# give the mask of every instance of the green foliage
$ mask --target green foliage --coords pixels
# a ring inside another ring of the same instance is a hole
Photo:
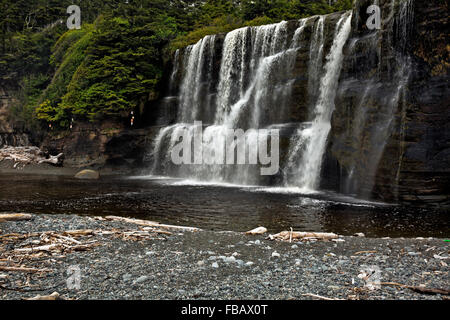
[[[256,26],[274,23],[284,20],[290,20],[297,19],[319,14],[325,14],[337,11],[347,10],[351,9],[352,4],[352,0],[338,0],[334,5],[329,5],[327,0],[242,0],[239,5],[234,4],[237,2],[222,0],[208,0],[202,6],[194,29],[181,34],[172,42],[171,49],[176,50],[195,43],[205,36],[230,31],[245,26]]]
[[[181,35],[171,42],[171,50],[173,51],[177,49],[180,49],[197,42],[205,36],[214,34],[225,33],[241,27],[245,25],[244,21],[238,18],[231,16],[224,16],[213,19],[210,24],[194,30],[186,34]]]
[[[48,75],[38,73],[40,74],[32,74],[24,77],[20,84],[20,90],[18,96],[18,100],[16,104],[14,104],[11,110],[11,120],[15,121],[17,126],[24,128],[32,128],[34,129],[39,128],[39,123],[36,122],[36,118],[34,113],[36,104],[37,104],[42,93],[45,89],[49,80]]]
[[[206,35],[224,33],[243,26],[256,26],[352,8],[352,0],[339,0],[332,6],[326,0],[131,0],[127,3],[122,0],[0,0],[0,83],[20,84],[17,95],[18,103],[12,110],[13,120],[30,129],[52,123],[54,127],[63,129],[68,127],[72,118],[82,121],[100,121],[106,117],[120,120],[147,101],[149,96],[158,96],[159,89],[165,63],[173,50],[195,43]],[[71,4],[80,5],[82,14],[82,30],[67,31],[65,22],[67,18],[66,7]]]
[[[162,76],[162,50],[175,35],[177,31],[175,20],[165,14],[152,18],[145,16],[134,16],[132,20],[121,16],[112,16],[104,19],[93,33],[92,40],[83,62],[77,70],[68,86],[68,92],[62,98],[60,107],[70,112],[80,118],[86,118],[90,120],[100,120],[106,117],[125,117],[142,102],[145,97],[157,90],[157,86]]]

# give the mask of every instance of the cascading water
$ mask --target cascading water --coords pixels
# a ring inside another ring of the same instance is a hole
[[[344,96],[348,92],[352,92],[351,97],[356,98],[357,102],[355,106],[352,123],[347,125],[346,132],[339,138],[346,143],[347,148],[354,151],[347,164],[347,175],[344,180],[342,191],[348,194],[354,194],[364,198],[370,198],[374,185],[379,164],[396,123],[395,118],[397,113],[404,104],[405,96],[411,68],[410,60],[406,52],[414,17],[412,0],[403,0],[399,2],[392,0],[388,7],[387,19],[383,21],[387,46],[384,55],[396,63],[386,62],[380,49],[383,38],[382,32],[374,32],[368,36],[355,38],[349,49],[349,54],[354,56],[357,50],[369,53],[362,68],[361,61],[354,61],[350,64],[355,68],[376,70],[362,80],[351,78],[342,82],[339,94]],[[391,78],[383,77],[384,68],[393,73]],[[357,94],[353,92],[358,88]]]
[[[294,33],[287,22],[258,27],[250,27],[238,29],[227,34],[224,41],[217,89],[212,87],[213,64],[216,41],[215,36],[207,36],[194,45],[187,48],[184,54],[184,75],[180,88],[177,124],[161,129],[153,144],[154,160],[152,170],[154,174],[158,172],[205,180],[224,181],[245,184],[261,182],[255,165],[223,166],[216,162],[217,149],[229,128],[246,130],[266,128],[273,124],[286,122],[288,118],[288,109],[293,82],[292,73],[295,62],[297,49],[301,44],[299,39],[307,21],[306,19],[298,22]],[[169,164],[171,151],[181,129],[188,129],[193,135],[196,129],[193,121],[208,123],[214,118],[213,124],[204,128],[202,148],[204,162],[202,165],[174,167]],[[249,130],[245,138],[246,149],[267,138],[268,132]],[[217,96],[217,99],[203,100],[205,96]],[[209,112],[212,118],[204,117]],[[172,74],[172,79],[177,78]]]
[[[334,108],[334,103],[343,57],[342,51],[350,33],[351,27],[351,14],[343,15],[337,24],[334,41],[330,50],[325,67],[325,71],[321,81],[319,97],[315,105],[314,111],[315,117],[310,127],[302,130],[298,133],[299,136],[292,147],[293,153],[297,153],[299,149],[303,149],[302,155],[299,163],[294,164],[297,172],[295,181],[298,186],[306,191],[317,190],[323,156],[326,147],[326,143],[331,127],[330,121]],[[317,62],[311,63],[311,68],[317,69]],[[319,42],[318,44],[320,53],[324,44]]]
[[[394,123],[394,115],[400,103],[406,83],[408,66],[402,58],[410,31],[405,24],[413,17],[412,0],[392,0],[388,17],[382,21],[390,27],[385,41],[392,44],[395,37],[404,37],[396,46],[394,58],[382,59],[381,32],[367,33],[362,36],[353,34],[351,11],[257,27],[246,27],[229,32],[226,36],[207,36],[194,45],[176,52],[169,91],[171,95],[177,96],[177,117],[173,124],[161,128],[152,145],[152,174],[172,176],[214,182],[227,182],[246,185],[263,184],[294,187],[306,193],[320,189],[322,167],[329,143],[336,103],[341,103],[350,94],[354,107],[351,121],[342,134],[333,131],[333,139],[341,138],[356,155],[342,165],[347,168],[345,182],[340,191],[352,193],[361,186],[364,174],[374,176],[379,162]],[[246,160],[250,157],[249,148],[260,143],[269,136],[269,132],[256,129],[286,128],[293,129],[285,137],[280,172],[273,177],[261,177],[259,170],[261,166],[252,164],[224,165],[219,161],[224,152],[223,143],[229,128],[246,130],[245,139]],[[203,133],[200,148],[189,155],[193,160],[202,158],[202,163],[176,165],[171,162],[171,150],[180,140],[180,133],[187,133],[187,138],[192,144],[198,131]],[[379,84],[386,80],[379,77],[379,71],[363,80],[355,79],[342,72],[343,67],[357,69],[361,55],[365,57],[367,65],[376,70],[386,69],[395,70],[385,86]],[[367,105],[381,95],[380,109],[368,109]],[[293,119],[293,108],[304,108],[300,117]],[[365,189],[370,190],[373,186],[373,179],[365,184]],[[367,52],[360,55],[355,53],[363,47]],[[194,121],[202,121],[204,127],[200,127]]]

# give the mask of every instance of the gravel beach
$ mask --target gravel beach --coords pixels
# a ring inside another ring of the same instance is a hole
[[[449,242],[431,238],[403,239],[352,237],[342,237],[336,241],[297,242],[293,243],[266,240],[267,235],[251,236],[235,232],[214,232],[210,231],[184,232],[170,230],[172,234],[156,234],[151,238],[142,240],[105,234],[92,236],[88,240],[95,240],[98,245],[86,251],[44,252],[29,259],[7,258],[15,249],[33,246],[33,239],[25,237],[17,241],[6,241],[8,234],[25,234],[50,231],[58,232],[84,229],[130,231],[142,230],[141,226],[127,223],[73,215],[33,215],[32,220],[0,222],[0,299],[21,299],[58,292],[63,299],[265,299],[359,299],[363,300],[394,299],[448,299],[442,294],[423,294],[401,285],[448,290],[450,286],[449,277]],[[46,270],[42,272],[29,272],[9,271],[1,268],[10,265]],[[73,270],[79,270],[79,286],[73,286]],[[366,278],[371,271],[376,278]]]

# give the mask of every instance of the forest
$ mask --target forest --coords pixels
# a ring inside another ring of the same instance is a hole
[[[50,126],[56,130],[67,130],[73,121],[101,121],[107,118],[118,120],[126,118],[129,113],[150,100],[158,98],[165,66],[175,50],[195,43],[206,35],[227,32],[243,26],[255,26],[350,9],[352,0],[325,1],[299,0],[209,0],[205,1],[159,0],[94,0],[90,1],[74,0],[41,0],[37,1],[17,0],[0,0],[0,81],[3,85],[14,89],[16,101],[11,111],[11,121],[15,127],[25,131],[40,131]],[[81,8],[81,30],[68,30],[66,24],[68,18],[67,7],[74,4]]]

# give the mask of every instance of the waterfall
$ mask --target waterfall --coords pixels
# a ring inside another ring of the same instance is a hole
[[[197,120],[209,120],[205,115],[205,109],[209,107],[210,100],[208,100],[211,90],[210,85],[212,81],[214,53],[215,35],[207,36],[194,45],[187,48],[185,65],[186,67],[186,74],[181,85],[180,92],[180,105],[178,118],[180,122],[192,123]]]
[[[377,70],[368,77],[363,75],[365,79],[359,80],[351,78],[341,84],[341,95],[345,96],[349,92],[354,92],[357,87],[359,92],[350,94],[356,101],[352,123],[347,125],[347,131],[339,138],[353,154],[346,163],[346,172],[341,191],[349,194],[353,194],[363,198],[371,198],[373,189],[376,184],[377,174],[382,159],[390,138],[396,127],[396,114],[405,108],[406,90],[412,66],[407,51],[408,44],[410,40],[414,16],[413,0],[391,0],[390,5],[386,9],[390,11],[384,14],[389,18],[383,19],[384,35],[388,41],[383,42],[383,32],[375,32],[368,37],[356,38],[349,54],[353,55],[362,47],[368,52],[376,57],[376,59],[367,59],[363,67],[360,60],[352,62],[355,68],[366,70]],[[387,78],[383,68],[388,69],[391,76]],[[384,42],[387,47],[383,53],[380,48]],[[398,173],[401,161],[399,160]]]
[[[312,122],[311,126],[300,131],[298,139],[293,147],[294,153],[298,152],[300,145],[304,145],[302,156],[297,168],[298,172],[296,176],[296,186],[308,190],[316,190],[319,180],[322,161],[326,146],[327,139],[331,128],[330,120],[334,109],[334,103],[343,57],[343,48],[349,36],[351,28],[351,14],[347,14],[342,16],[337,24],[335,34],[334,41],[326,60],[325,70],[320,82],[320,91],[318,100],[315,105],[314,111],[315,117]],[[317,51],[321,52],[323,46],[322,41],[315,41],[315,35],[312,44],[319,47]],[[310,68],[315,69],[318,67],[315,61]]]
[[[308,20],[304,19],[298,22],[294,32],[290,30],[288,22],[284,21],[279,23],[258,27],[246,27],[229,32],[223,41],[223,47],[217,87],[213,86],[215,51],[218,40],[215,36],[207,36],[194,45],[187,47],[184,53],[183,70],[179,70],[179,62],[176,62],[171,78],[173,82],[179,72],[183,72],[179,93],[179,100],[177,123],[161,129],[152,145],[153,157],[152,174],[160,173],[211,181],[226,181],[244,184],[259,183],[260,179],[257,173],[257,167],[253,164],[243,164],[233,167],[219,164],[216,157],[224,150],[220,150],[228,128],[248,130],[245,137],[246,157],[250,157],[249,148],[268,138],[268,133],[255,130],[266,128],[275,123],[283,123],[288,121],[288,108],[294,79],[292,74],[298,49],[301,45],[300,38]],[[203,128],[202,154],[203,164],[176,166],[169,163],[171,149],[178,140],[180,131],[184,129],[189,131],[192,139],[196,129],[193,121],[202,121],[210,124],[212,119],[213,124]],[[179,50],[175,57],[177,61],[181,60]],[[218,99],[204,99],[215,95]]]
[[[162,127],[151,144],[151,174],[162,175],[216,182],[225,182],[247,185],[274,185],[297,188],[304,192],[319,191],[327,170],[328,157],[335,157],[339,163],[341,191],[367,196],[374,187],[377,170],[396,124],[396,114],[405,97],[410,65],[406,55],[414,11],[414,0],[389,0],[390,4],[379,5],[383,8],[382,30],[367,31],[360,28],[360,17],[349,11],[256,27],[244,27],[223,35],[207,36],[187,48],[176,51],[169,87],[171,102],[177,102],[177,115],[170,125]],[[251,147],[270,140],[270,131],[273,127],[283,130],[280,170],[275,176],[262,177],[259,169],[263,166],[252,161]],[[237,159],[237,164],[224,164],[224,145],[229,129],[242,129],[244,136],[236,137],[235,144],[241,139],[244,143],[245,159]],[[182,140],[194,146],[197,132],[202,132],[200,146],[182,157],[193,160],[177,166],[171,160],[172,149]]]

